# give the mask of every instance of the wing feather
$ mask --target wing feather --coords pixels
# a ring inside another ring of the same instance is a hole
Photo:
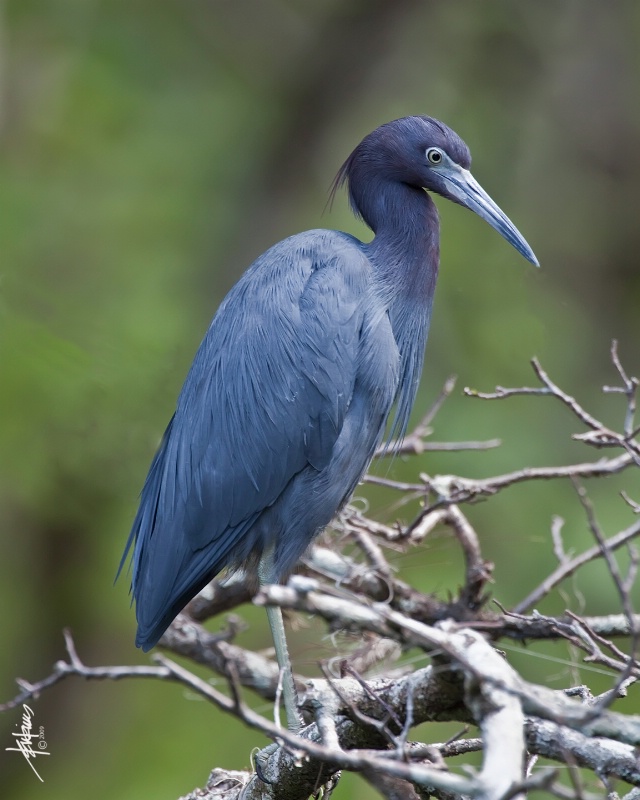
[[[283,241],[259,258],[229,293],[211,324],[198,351],[145,484],[127,550],[135,541],[132,585],[139,625],[138,642],[147,648],[154,644],[177,612],[214,575],[235,560],[237,552],[246,553],[256,519],[273,504],[303,469],[321,470],[329,463],[351,401],[357,375],[360,341],[370,281],[369,264],[357,240],[345,234],[315,230]]]

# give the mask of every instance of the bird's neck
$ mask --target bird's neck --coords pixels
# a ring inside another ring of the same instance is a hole
[[[376,217],[362,215],[377,235],[366,247],[373,267],[378,291],[386,307],[401,359],[399,380],[396,397],[396,411],[391,431],[399,440],[404,435],[415,398],[421,374],[439,263],[439,219],[435,205],[426,192],[403,185],[395,184],[393,202],[389,202],[389,193],[385,194],[386,207],[375,209]]]
[[[380,287],[388,297],[389,307],[399,313],[402,307],[407,307],[426,316],[428,324],[439,266],[439,218],[435,204],[426,191],[395,182],[389,185],[386,190],[369,196],[375,199],[370,207],[361,209],[365,220],[375,233],[375,237],[367,246],[368,254],[376,269],[376,276],[380,282]]]

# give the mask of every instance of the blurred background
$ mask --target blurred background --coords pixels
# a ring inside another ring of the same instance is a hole
[[[532,384],[529,359],[536,354],[555,380],[612,425],[622,425],[624,401],[600,390],[616,378],[608,356],[612,338],[619,338],[621,358],[631,374],[640,372],[640,219],[640,4],[629,1],[405,0],[2,0],[0,8],[0,576],[1,629],[0,702],[15,694],[14,678],[41,679],[64,654],[62,627],[71,627],[81,656],[87,664],[149,663],[135,647],[127,578],[112,585],[144,477],[200,339],[222,297],[253,259],[274,242],[297,231],[323,226],[368,236],[340,196],[332,209],[325,208],[330,180],[351,150],[375,126],[396,117],[424,112],[444,120],[466,140],[472,150],[474,175],[519,227],[543,264],[537,271],[474,215],[442,201],[442,265],[417,416],[429,405],[450,373],[459,375],[458,388],[436,421],[436,440],[503,438],[503,447],[486,453],[433,454],[393,465],[392,477],[415,480],[420,471],[482,477],[528,465],[564,464],[599,456],[569,439],[581,427],[551,400],[524,398],[490,404],[462,397],[461,389]],[[211,767],[247,768],[251,749],[264,740],[177,687],[153,682],[87,683],[72,679],[32,703],[35,725],[43,726],[51,755],[38,761],[42,785],[17,753],[6,753],[20,710],[0,716],[0,781],[4,798],[174,798],[205,782]],[[508,606],[534,587],[555,564],[548,531],[553,513],[564,517],[566,549],[583,550],[593,543],[571,487],[561,483],[518,487],[468,510],[495,565],[495,596]],[[417,552],[392,557],[403,576],[426,591],[453,592],[462,580],[458,550],[445,534],[436,534]],[[560,687],[583,681],[599,692],[611,686],[611,677],[572,665],[567,648],[538,646],[509,656],[526,677]],[[543,606],[595,614],[618,611],[620,602],[605,570],[591,566]],[[606,534],[631,524],[634,515],[617,494],[621,488],[640,501],[639,470],[588,485]],[[334,651],[321,626],[307,621],[292,638],[295,667],[310,674]],[[393,507],[398,498],[364,486],[360,492],[383,519],[409,518],[414,509]],[[240,642],[264,649],[271,641],[262,611],[242,609],[250,628]],[[373,794],[358,778],[347,778],[334,797],[362,800]],[[457,728],[443,726],[419,734],[442,742]],[[640,711],[640,690],[633,689],[624,709]]]

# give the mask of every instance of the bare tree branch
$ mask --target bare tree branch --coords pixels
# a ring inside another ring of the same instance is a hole
[[[286,586],[266,586],[257,593],[241,572],[210,583],[178,616],[160,641],[163,649],[220,676],[215,686],[164,655],[155,655],[155,665],[89,667],[82,662],[69,632],[65,631],[67,659],[56,662],[49,676],[33,684],[18,678],[18,694],[0,707],[2,712],[34,699],[71,675],[87,680],[156,679],[185,685],[219,709],[273,740],[255,756],[255,772],[213,769],[207,785],[186,797],[201,800],[304,800],[321,790],[327,799],[344,770],[357,771],[384,798],[455,800],[522,800],[536,787],[557,798],[618,798],[613,781],[640,788],[640,717],[608,708],[614,699],[624,700],[639,679],[640,616],[634,609],[640,558],[631,541],[640,535],[640,521],[606,536],[581,480],[604,479],[640,465],[636,420],[638,380],[625,372],[614,341],[610,355],[621,385],[603,387],[606,393],[626,399],[620,431],[604,425],[579,402],[553,382],[535,359],[532,364],[541,386],[464,393],[492,401],[518,395],[554,397],[588,430],[573,437],[587,446],[616,448],[611,457],[562,466],[524,467],[482,479],[450,475],[420,476],[419,483],[368,476],[367,481],[386,486],[400,493],[399,507],[417,499],[424,505],[411,521],[386,523],[349,505],[334,522],[337,537],[322,536],[311,546],[298,572]],[[483,531],[478,528],[470,505],[479,498],[491,500],[507,487],[530,480],[573,480],[595,545],[576,555],[564,548],[562,516],[553,516],[548,537],[558,565],[549,574],[536,576],[537,586],[510,610],[489,598],[493,567],[482,555]],[[215,634],[201,624],[216,614],[234,612],[244,603],[277,605],[293,614],[311,614],[323,620],[337,641],[345,641],[345,650],[321,665],[324,678],[295,677],[306,726],[299,735],[281,728],[277,712],[281,672],[269,655],[253,653],[233,641],[245,624],[236,614]],[[443,598],[420,591],[398,575],[387,554],[417,549],[436,528],[451,532],[461,551],[464,565],[459,590]],[[598,616],[576,613],[570,608],[559,614],[526,613],[589,563],[600,561],[618,593],[620,613]],[[510,640],[509,653],[530,640],[564,642],[573,665],[573,683],[558,691],[525,680],[496,648],[502,638]],[[406,456],[435,448],[426,440],[433,432],[438,411],[455,386],[453,377],[403,445],[379,450],[379,458],[394,450]],[[411,741],[414,727],[428,721],[457,721],[463,733],[448,742]],[[579,662],[611,674],[611,686],[595,695],[578,670]],[[481,750],[482,769],[460,773],[449,758]],[[243,695],[248,692],[273,704],[274,714],[255,712]],[[538,767],[538,755],[564,764],[564,773]],[[491,442],[436,445],[443,449],[495,446]],[[415,670],[407,657],[417,651],[430,664]],[[623,491],[625,509],[638,513],[640,505]],[[625,547],[627,568],[621,569],[615,553]],[[590,791],[594,780],[603,786],[600,796]],[[623,800],[640,800],[632,789]]]

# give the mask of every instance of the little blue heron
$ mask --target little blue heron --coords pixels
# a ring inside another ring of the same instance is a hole
[[[314,229],[285,239],[260,256],[225,297],[199,348],[143,488],[140,504],[122,561],[133,545],[132,589],[138,624],[136,644],[146,650],[152,648],[181,609],[224,568],[241,569],[257,584],[275,583],[286,577],[312,541],[344,505],[363,476],[383,436],[393,408],[389,436],[403,436],[419,383],[439,263],[439,219],[430,191],[465,206],[487,221],[531,263],[538,263],[526,240],[470,174],[470,151],[458,135],[442,123],[428,116],[411,116],[381,125],[359,144],[338,172],[332,191],[347,183],[352,210],[375,232],[368,244],[344,232]],[[300,724],[280,608],[267,609],[282,677],[288,726],[296,731]]]

